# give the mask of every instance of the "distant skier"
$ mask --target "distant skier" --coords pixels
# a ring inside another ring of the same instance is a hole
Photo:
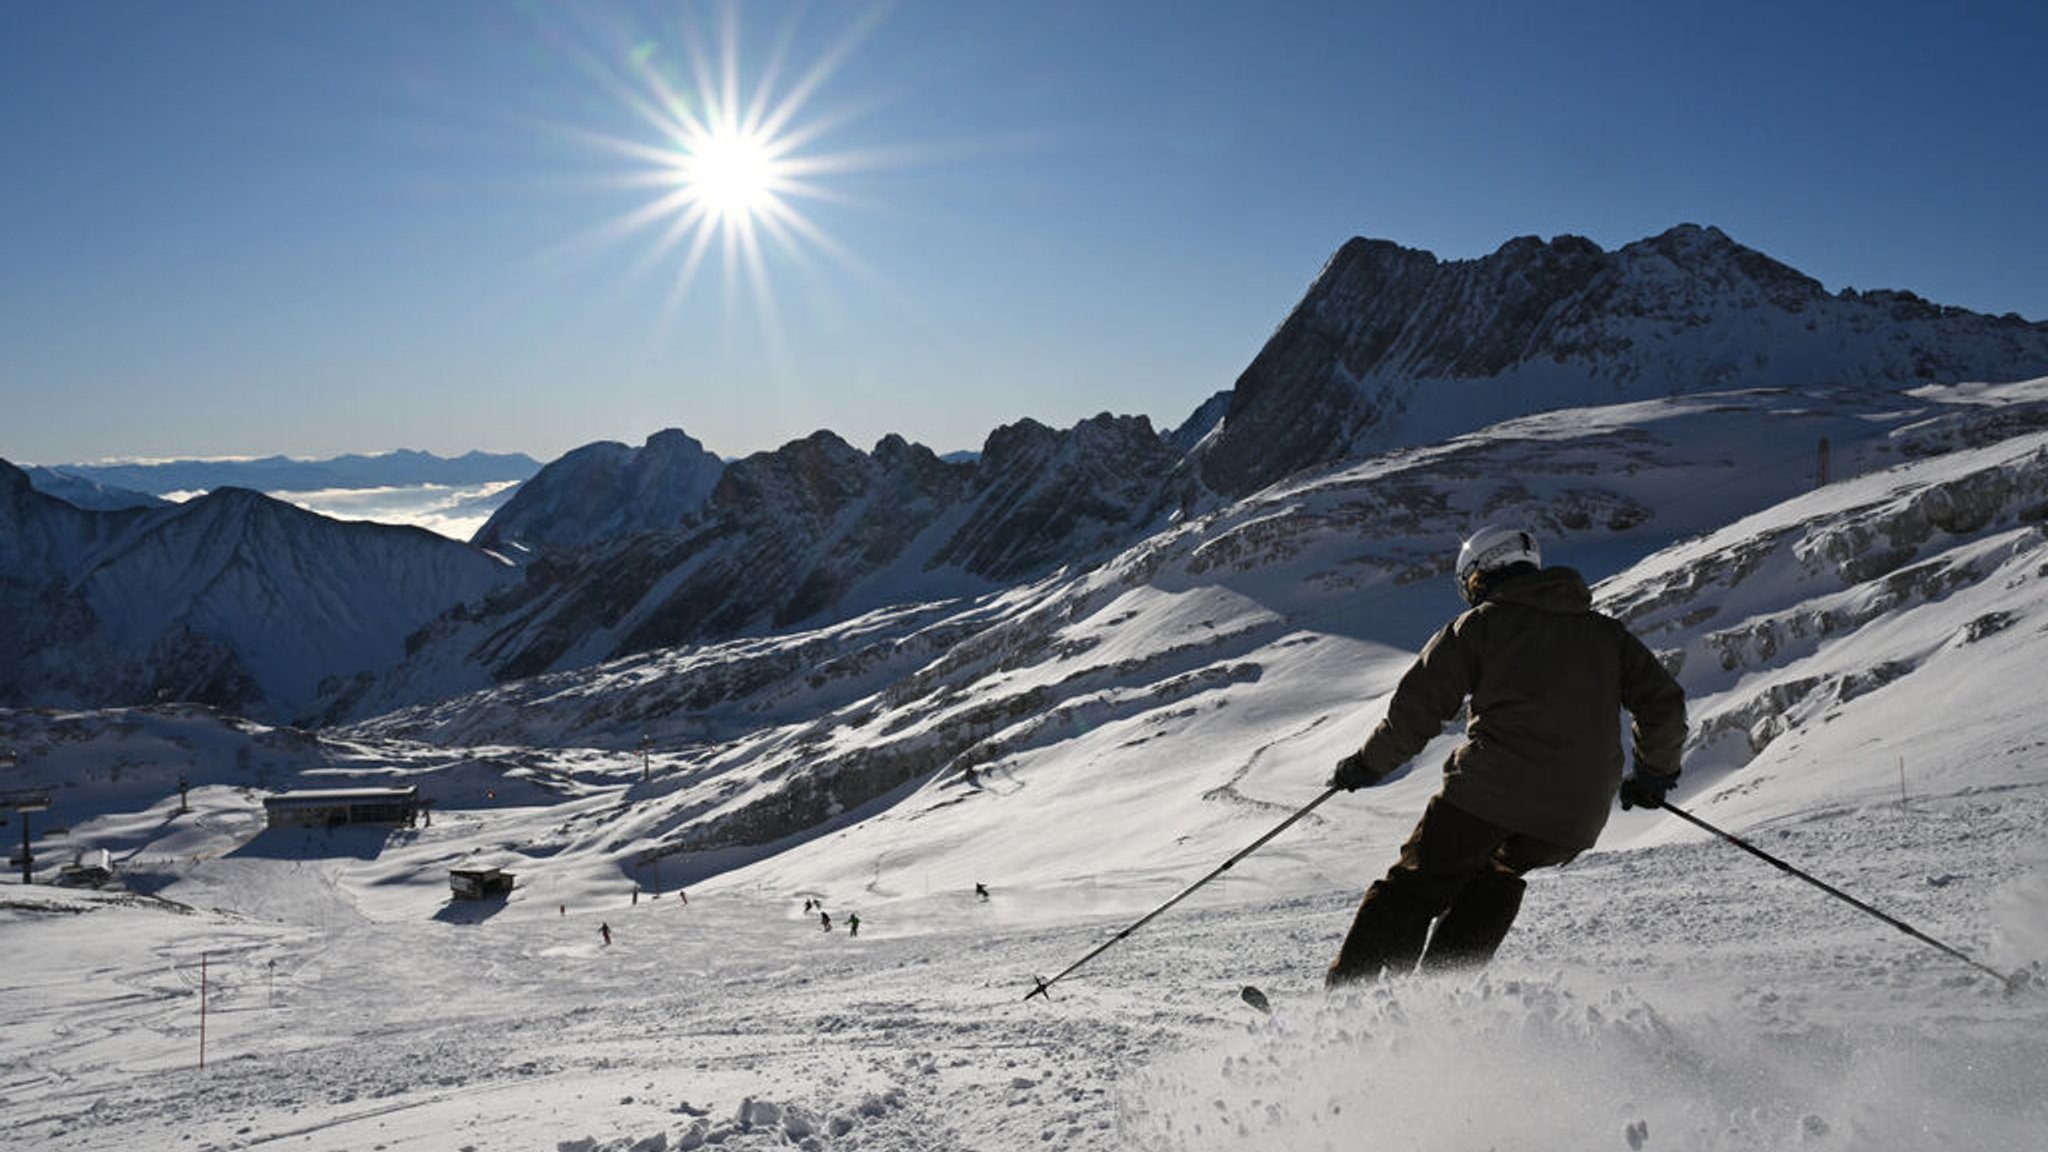
[[[1379,783],[1412,758],[1470,701],[1465,741],[1445,764],[1444,781],[1384,877],[1370,886],[1325,981],[1332,988],[1425,964],[1431,969],[1483,965],[1497,949],[1517,916],[1528,870],[1567,863],[1596,842],[1618,790],[1622,807],[1658,807],[1678,776],[1686,726],[1684,691],[1644,644],[1619,621],[1592,610],[1590,591],[1577,570],[1544,567],[1534,537],[1516,529],[1486,527],[1463,543],[1455,566],[1459,592],[1471,607],[1432,637],[1397,685],[1383,718],[1359,750],[1339,760],[1329,785],[1349,791]],[[1617,717],[1623,707],[1630,713],[1635,771],[1624,779]]]
[[[820,921],[822,930],[829,932],[832,926],[829,914],[820,908],[819,913]]]
[[[603,946],[609,946],[612,941],[612,934],[608,924],[601,922],[599,930],[602,938],[602,942]]]
[[[804,901],[803,911],[808,914],[815,910],[815,900],[808,898]]]
[[[981,901],[987,901],[990,897],[990,893],[984,883],[978,882],[974,886],[975,893]]]
[[[687,896],[685,891],[679,889],[678,894],[680,900],[683,905],[687,905]]]
[[[848,919],[848,926],[849,936],[857,936],[860,924],[860,919],[857,913],[850,915]]]

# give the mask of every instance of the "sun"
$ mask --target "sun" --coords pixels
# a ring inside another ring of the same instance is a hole
[[[705,133],[683,145],[674,163],[678,187],[722,226],[746,227],[783,209],[777,191],[786,185],[786,178],[778,169],[775,143],[739,129]]]
[[[572,133],[629,163],[606,183],[642,194],[636,205],[579,239],[602,247],[631,246],[643,271],[676,261],[664,314],[680,311],[704,265],[721,262],[729,301],[745,278],[765,311],[774,308],[768,280],[772,254],[809,273],[813,256],[821,255],[866,277],[868,271],[809,214],[807,204],[854,202],[827,184],[837,175],[900,161],[871,151],[819,152],[815,146],[862,111],[854,105],[823,106],[822,92],[876,17],[864,16],[806,66],[793,59],[794,25],[783,28],[759,69],[749,70],[742,59],[737,5],[728,4],[714,31],[694,21],[694,8],[681,9],[682,21],[667,37],[615,36],[585,61],[590,71],[633,118],[630,134],[582,130]]]

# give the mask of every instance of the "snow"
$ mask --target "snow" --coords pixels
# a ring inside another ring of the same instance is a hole
[[[862,911],[861,936],[821,931],[796,894],[715,886],[633,902],[617,887],[565,878],[523,889],[498,915],[467,923],[359,857],[206,861],[165,891],[203,910],[45,887],[4,889],[8,1003],[0,1119],[23,1150],[142,1146],[358,1148],[730,1148],[1333,1147],[2023,1148],[2047,1131],[2042,994],[1999,985],[1712,842],[1681,836],[1658,848],[1604,850],[1536,881],[1519,931],[1484,977],[1418,979],[1324,1001],[1314,982],[1349,914],[1343,884],[1294,882],[1295,894],[1204,902],[1125,940],[1042,999],[1024,1002],[1029,973],[1063,967],[1118,926],[1060,894],[994,886],[986,904],[966,886],[891,876],[912,892],[879,901],[852,858],[824,897],[835,916]],[[2040,957],[2048,878],[2038,854],[2048,807],[2038,781],[1996,796],[1945,793],[1852,808],[1809,793],[1791,818],[1750,831],[2000,963]],[[1385,853],[1345,834],[1372,797],[1351,798],[1286,853],[1361,880]],[[1236,1003],[1235,985],[1248,979],[1269,988],[1281,1006],[1270,1022]],[[1149,902],[1165,890],[1134,878],[1108,881],[1110,902]],[[1618,832],[1652,831],[1668,821],[1629,813]],[[1115,825],[1102,822],[1094,857],[1115,856]],[[1297,864],[1253,857],[1241,868],[1286,874]],[[206,1065],[199,1068],[203,961]]]
[[[1489,435],[1363,462],[1179,525],[1106,565],[973,601],[880,613],[800,636],[646,655],[314,736],[177,706],[100,713],[0,712],[0,743],[55,792],[51,811],[30,814],[42,882],[80,848],[109,849],[125,888],[0,885],[0,1130],[23,1152],[134,1147],[354,1149],[1314,1149],[2019,1149],[2048,1138],[2048,722],[2039,713],[2039,655],[2048,614],[2048,435],[1992,426],[2042,395],[1968,387],[1927,409],[1874,421],[1805,397],[1687,400],[1517,421]],[[1547,533],[1546,555],[1600,577],[1599,600],[1680,664],[1695,731],[1676,803],[2018,981],[2007,985],[1665,813],[1616,812],[1598,850],[1532,879],[1517,928],[1484,974],[1408,978],[1328,997],[1319,982],[1355,905],[1434,790],[1449,734],[1381,788],[1341,796],[1036,998],[1025,996],[1300,809],[1368,729],[1419,640],[1458,607],[1436,555],[1444,526],[1486,512],[1587,508],[1596,472],[1604,508],[1655,507],[1655,519]],[[430,822],[404,829],[263,829],[261,796],[280,790],[411,785],[435,799]],[[765,843],[716,838],[805,788],[835,799],[834,816]],[[503,902],[452,902],[447,872],[502,866],[519,884]],[[1798,475],[1819,428],[1841,436],[1844,480],[1813,492]],[[849,784],[864,766],[895,757],[917,769],[871,797]],[[1247,982],[1273,996],[1271,1018],[1238,1001]]]

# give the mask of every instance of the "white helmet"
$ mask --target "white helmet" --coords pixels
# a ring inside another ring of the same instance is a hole
[[[1486,574],[1517,564],[1525,563],[1540,568],[1542,564],[1540,550],[1532,535],[1519,529],[1488,525],[1480,529],[1463,542],[1457,559],[1456,578],[1459,590],[1468,603],[1477,603],[1480,598],[1480,581]]]

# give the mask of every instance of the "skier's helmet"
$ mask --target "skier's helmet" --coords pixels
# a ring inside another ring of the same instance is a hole
[[[1477,604],[1483,597],[1485,578],[1490,574],[1517,564],[1526,564],[1540,568],[1542,563],[1540,551],[1534,537],[1520,529],[1498,526],[1487,526],[1479,530],[1463,542],[1457,559],[1456,578],[1460,593],[1468,603]]]

